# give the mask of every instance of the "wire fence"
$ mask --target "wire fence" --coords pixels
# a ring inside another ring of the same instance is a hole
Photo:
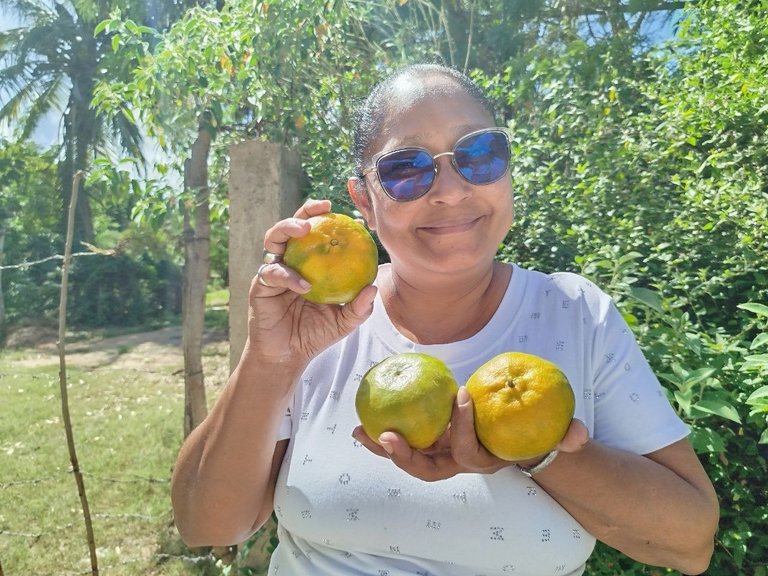
[[[65,256],[63,255],[57,254],[37,260],[31,261],[26,261],[21,263],[5,265],[0,265],[0,270],[25,270],[31,267],[56,260],[64,260]],[[118,252],[113,249],[101,249],[91,245],[87,244],[86,245],[90,250],[83,252],[72,253],[69,257],[100,256],[109,256],[114,255]]]

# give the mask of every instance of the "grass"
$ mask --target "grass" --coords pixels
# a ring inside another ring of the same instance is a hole
[[[229,290],[226,288],[222,289],[214,290],[209,291],[206,295],[205,326],[210,329],[225,332],[228,330],[229,322],[228,314],[229,294]]]
[[[178,372],[184,364],[180,356],[151,365],[126,362],[131,350],[120,346],[118,357],[112,356],[106,364],[87,367],[70,364],[68,389],[75,439],[93,519],[100,572],[112,576],[137,575],[170,576],[211,573],[212,562],[194,562],[173,529],[169,493],[170,474],[182,437],[183,376]],[[70,465],[61,415],[57,357],[50,353],[0,350],[0,559],[5,575],[62,575],[91,573],[81,506]],[[220,381],[227,364],[227,347],[219,343],[217,348],[205,350],[206,373],[211,372]]]

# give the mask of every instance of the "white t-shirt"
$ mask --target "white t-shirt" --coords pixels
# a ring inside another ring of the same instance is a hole
[[[576,416],[586,424],[592,438],[604,444],[641,454],[660,449],[686,436],[689,428],[675,415],[631,333],[609,297],[584,278],[567,272],[548,275],[515,267],[506,294],[490,322],[471,338],[451,344],[425,345],[413,343],[396,330],[377,296],[372,316],[353,333],[315,358],[303,375],[279,437],[291,439],[278,479],[274,501],[280,542],[271,559],[269,575],[480,576],[575,576],[581,574],[596,540],[534,481],[510,467],[490,475],[464,474],[430,484],[412,477],[385,459],[374,455],[350,436],[359,423],[353,403],[359,380],[372,365],[395,353],[415,351],[437,356],[448,364],[460,385],[483,363],[501,352],[520,351],[538,355],[555,363],[566,373],[576,395]]]

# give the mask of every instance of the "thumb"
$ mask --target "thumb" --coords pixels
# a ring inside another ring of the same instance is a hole
[[[461,386],[457,393],[455,406],[451,421],[451,451],[454,458],[457,462],[465,462],[474,460],[479,448],[474,426],[474,419],[473,404],[470,396],[465,387]]]
[[[364,288],[353,301],[348,304],[341,307],[340,312],[340,322],[344,329],[351,331],[369,317],[373,310],[373,303],[378,290],[374,285],[369,285]]]
[[[560,452],[577,452],[584,448],[584,446],[589,442],[589,430],[581,420],[574,418],[571,423],[565,435],[558,445],[557,447]]]

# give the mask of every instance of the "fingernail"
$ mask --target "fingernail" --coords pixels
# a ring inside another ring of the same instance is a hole
[[[310,290],[311,288],[311,284],[302,278],[299,282],[300,286],[305,292]]]
[[[465,406],[469,404],[471,400],[471,398],[465,387],[461,385],[457,393],[457,404],[460,406]]]
[[[390,443],[386,442],[382,442],[380,439],[380,444],[385,451],[386,451],[388,455],[392,455],[394,450],[393,446]]]

